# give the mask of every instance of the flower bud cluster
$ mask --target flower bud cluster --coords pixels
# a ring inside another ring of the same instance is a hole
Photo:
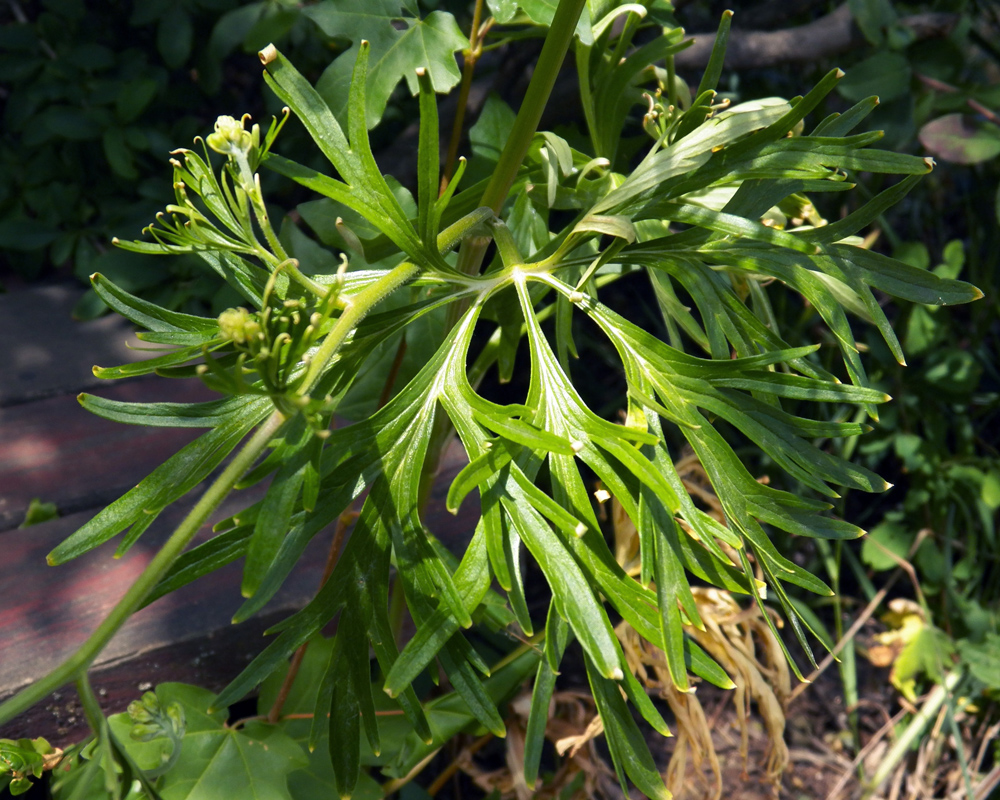
[[[164,737],[177,741],[182,737],[186,728],[186,721],[183,709],[178,703],[172,703],[164,707],[155,693],[151,691],[144,694],[140,700],[132,701],[127,708],[127,712],[133,724],[129,734],[133,739],[146,742]]]
[[[255,315],[241,307],[228,309],[219,315],[218,319],[221,335],[239,345],[245,345],[257,339],[261,334],[261,326]]]
[[[272,275],[263,294],[263,307],[259,314],[243,308],[230,308],[220,314],[218,320],[221,337],[229,341],[236,356],[234,361],[232,351],[220,358],[206,352],[205,363],[198,367],[198,373],[211,389],[228,394],[265,394],[273,399],[278,407],[290,413],[307,410],[307,417],[315,411],[311,399],[296,394],[306,373],[311,351],[329,328],[331,317],[339,308],[339,283],[332,284],[323,297],[307,293],[300,297],[281,297],[276,290],[281,275],[294,267],[294,261],[288,261],[279,266]]]

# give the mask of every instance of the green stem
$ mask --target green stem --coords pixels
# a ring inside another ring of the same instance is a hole
[[[251,467],[286,418],[276,410],[259,428],[213,483],[105,619],[76,652],[50,673],[0,705],[0,725],[11,720],[68,682],[80,679],[114,635],[137,609],[170,568],[196,533],[230,492],[237,481]]]
[[[504,267],[508,269],[520,265],[524,264],[524,260],[519,251],[513,237],[512,233],[503,221],[496,219],[491,226],[493,233],[493,237],[497,245]]]
[[[311,361],[306,377],[299,392],[302,396],[307,394],[319,379],[331,358],[335,355],[347,337],[376,304],[415,276],[419,271],[417,265],[404,261],[373,283],[353,296],[335,325],[326,337]]]
[[[934,719],[942,705],[948,697],[955,689],[964,675],[960,667],[947,674],[942,681],[927,696],[923,705],[890,749],[880,764],[864,793],[865,798],[871,797],[890,776],[907,753],[915,740],[921,736]]]
[[[80,679],[106,645],[164,576],[211,514],[231,492],[236,483],[253,464],[286,419],[284,414],[276,410],[258,429],[247,443],[213,483],[113,609],[87,640],[72,656],[43,678],[0,705],[0,724],[14,718],[69,681]],[[319,377],[326,365],[363,317],[383,298],[414,276],[419,269],[414,265],[404,262],[355,296],[324,341],[309,368],[303,391],[308,391]]]
[[[76,679],[76,687],[81,703],[85,717],[91,729],[95,734],[99,734],[105,721],[104,715],[86,672]]]
[[[510,134],[479,205],[489,206],[495,213],[499,213],[530,145],[573,37],[586,0],[560,0],[545,40],[542,50]]]
[[[488,207],[498,216],[530,146],[564,59],[571,43],[586,0],[560,0],[513,127],[480,202],[480,206]],[[429,487],[438,470],[443,449],[453,430],[446,415],[438,415],[435,420],[421,479],[421,501],[429,497]],[[471,236],[463,240],[455,267],[464,274],[473,275],[480,273],[483,259],[490,242],[490,237]],[[447,306],[444,332],[449,331],[468,308],[468,302],[458,301]]]
[[[264,231],[265,237],[272,250],[280,259],[285,260],[288,258],[287,254],[276,235],[269,221],[269,217],[262,201],[259,205],[255,204],[255,215],[262,230]]]

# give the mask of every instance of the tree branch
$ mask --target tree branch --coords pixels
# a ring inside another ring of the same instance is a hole
[[[731,30],[725,63],[725,68],[736,70],[768,67],[780,64],[811,62],[846,52],[865,43],[864,36],[854,23],[848,4],[845,2],[832,12],[810,23],[790,29],[774,31],[740,30],[735,28]],[[909,29],[917,40],[946,36],[958,21],[958,15],[946,13],[924,13],[901,18],[899,24]],[[674,56],[677,69],[703,69],[708,63],[714,39],[714,33],[694,34],[695,44]]]

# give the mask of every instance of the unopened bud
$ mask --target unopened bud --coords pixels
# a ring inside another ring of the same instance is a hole
[[[206,139],[207,144],[215,151],[227,156],[248,155],[253,147],[253,138],[251,132],[245,130],[242,120],[237,120],[230,116],[223,115],[218,117],[215,124],[215,132],[209,135]]]
[[[261,332],[260,324],[250,312],[243,308],[231,308],[219,314],[218,321],[221,334],[226,338],[231,340],[237,344],[245,344]]]

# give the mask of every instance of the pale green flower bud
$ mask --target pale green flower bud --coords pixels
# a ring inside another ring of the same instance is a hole
[[[250,312],[241,307],[224,311],[218,318],[221,333],[225,337],[240,345],[246,344],[258,336],[261,330],[260,324]]]
[[[215,151],[228,156],[248,156],[254,146],[253,134],[244,128],[242,120],[237,120],[230,116],[218,116],[215,125],[215,132],[207,137],[207,144]]]

